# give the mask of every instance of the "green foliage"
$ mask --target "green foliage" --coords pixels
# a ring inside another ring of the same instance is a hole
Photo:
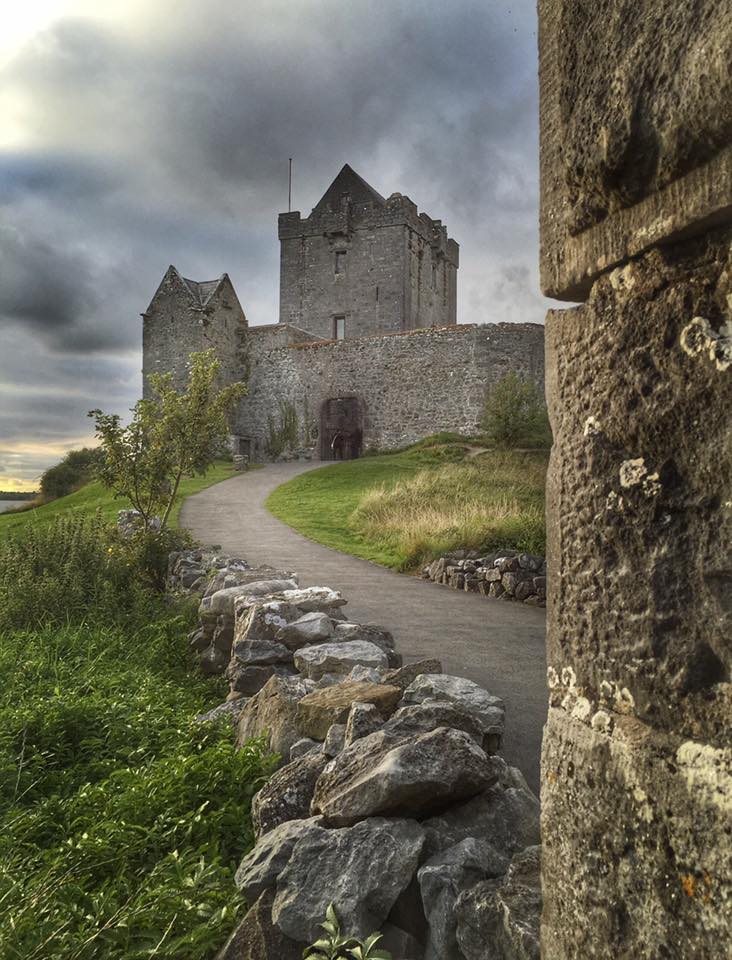
[[[0,956],[13,960],[138,960],[153,957],[169,960],[206,960],[228,935],[244,907],[233,884],[233,870],[252,842],[250,800],[274,766],[261,741],[236,752],[228,725],[196,725],[191,718],[222,700],[221,682],[202,678],[191,661],[185,638],[194,621],[193,604],[173,604],[150,591],[128,554],[106,546],[108,531],[101,519],[70,517],[43,531],[30,527],[24,536],[0,545],[0,672],[4,678],[0,696]]]
[[[377,933],[372,934],[363,941],[353,937],[342,937],[340,929],[340,925],[333,903],[326,910],[326,919],[320,925],[325,932],[325,936],[319,939],[313,944],[305,949],[303,954],[304,960],[311,958],[315,960],[392,960],[391,953],[376,946],[382,935]]]
[[[150,528],[153,517],[160,516],[163,530],[170,517],[183,477],[206,473],[229,434],[227,416],[234,404],[247,390],[242,382],[220,389],[215,382],[220,367],[213,350],[190,354],[189,377],[185,393],[177,392],[171,373],[148,376],[152,398],[139,400],[133,409],[131,422],[124,428],[118,415],[105,414],[99,409],[91,411],[104,454],[104,460],[99,472],[102,482],[118,496],[126,498],[141,514],[145,530]]]
[[[506,448],[527,447],[548,448],[551,444],[551,433],[545,403],[535,384],[522,378],[514,372],[509,372],[487,391],[481,422],[481,426],[486,438],[497,446]]]
[[[544,513],[545,454],[541,452],[478,451],[474,442],[461,437],[458,442],[424,441],[404,451],[342,462],[300,475],[272,492],[266,504],[273,514],[309,538],[333,548],[398,569],[410,570],[450,550],[515,548],[543,554],[545,546]]]
[[[82,448],[82,449],[70,451],[59,464],[49,468],[42,474],[40,484],[41,493],[44,500],[51,500],[68,495],[94,478],[96,471],[103,461],[103,452],[97,448]]]
[[[294,449],[298,444],[299,430],[297,412],[293,404],[281,399],[279,403],[279,416],[277,420],[269,414],[267,420],[268,429],[265,444],[267,454],[271,459],[275,459],[287,450]]]

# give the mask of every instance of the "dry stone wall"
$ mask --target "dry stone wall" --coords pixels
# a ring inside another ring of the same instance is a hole
[[[449,555],[438,558],[423,568],[422,578],[446,585],[455,590],[478,593],[485,596],[506,601],[515,601],[543,607],[546,603],[547,568],[544,557],[511,551],[503,551],[489,556],[468,555]]]
[[[543,893],[542,956],[550,960],[622,957],[727,960],[732,939],[732,747],[732,429],[732,159],[729,54],[732,26],[725,4],[707,0],[679,4],[540,0],[542,120],[542,278],[547,295],[586,302],[574,309],[550,312],[547,325],[547,391],[554,438],[547,486],[549,715],[542,756]]]

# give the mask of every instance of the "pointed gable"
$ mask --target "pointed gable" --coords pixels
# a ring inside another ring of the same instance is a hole
[[[334,211],[339,209],[342,196],[347,193],[354,204],[377,202],[382,205],[386,203],[385,199],[346,163],[313,210],[313,213],[319,212],[330,206]]]

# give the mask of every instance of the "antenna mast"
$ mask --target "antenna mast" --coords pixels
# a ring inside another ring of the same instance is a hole
[[[289,158],[289,172],[288,195],[288,212],[291,212],[292,185],[292,158]]]

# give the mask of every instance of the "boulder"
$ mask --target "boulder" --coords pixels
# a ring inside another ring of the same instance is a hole
[[[345,728],[344,746],[348,746],[352,743],[379,730],[384,725],[384,719],[373,703],[353,703],[349,712]]]
[[[424,949],[421,943],[410,933],[387,921],[379,928],[383,938],[378,941],[377,947],[389,951],[395,960],[423,960],[424,954]]]
[[[252,903],[266,890],[273,888],[279,875],[287,865],[296,844],[314,830],[320,830],[321,818],[285,821],[264,835],[250,852],[242,859],[235,875],[235,883],[247,901]]]
[[[273,924],[271,919],[274,894],[271,889],[263,893],[249,910],[242,921],[231,935],[224,946],[216,955],[215,960],[302,960],[302,945],[287,937]]]
[[[323,612],[314,611],[305,614],[281,627],[275,638],[278,642],[283,644],[291,650],[296,650],[302,647],[325,642],[334,635],[335,631],[331,618]]]
[[[244,696],[230,701],[225,701],[207,712],[198,715],[194,718],[194,722],[199,724],[206,723],[217,722],[222,719],[227,719],[232,726],[235,727],[240,715],[248,701]]]
[[[312,825],[294,845],[288,863],[279,875],[272,913],[273,922],[288,936],[310,942],[319,936],[319,926],[331,901],[336,906],[343,934],[364,937],[379,929],[402,890],[406,887],[418,865],[423,839],[420,825],[411,819],[390,820],[374,818],[348,828],[331,830]]]
[[[296,591],[297,585],[294,579],[271,579],[242,584],[220,590],[202,599],[200,610],[208,614],[227,614],[233,617],[235,610],[235,602],[240,598],[248,598],[266,596],[286,591]]]
[[[254,797],[252,803],[252,821],[257,839],[283,822],[291,820],[307,819],[316,782],[329,760],[328,756],[319,751],[310,753],[283,766],[274,774]]]
[[[216,622],[212,636],[212,641],[215,646],[226,654],[230,654],[231,647],[234,637],[234,621],[232,616],[221,614],[216,616]]]
[[[290,761],[293,761],[315,750],[321,751],[323,745],[320,741],[310,738],[305,737],[298,740],[293,744],[290,750]]]
[[[353,702],[373,703],[384,718],[388,717],[394,709],[402,692],[398,688],[385,685],[362,682],[345,681],[345,682],[313,691],[302,698],[297,706],[297,726],[301,736],[308,736],[323,741],[332,723],[346,723]]]
[[[337,643],[327,643],[301,648],[294,653],[295,666],[305,676],[315,681],[328,672],[346,676],[354,666],[358,664],[369,667],[386,667],[388,663],[387,655],[375,644],[360,640]]]
[[[331,673],[325,673],[315,683],[314,689],[321,689],[338,684],[342,683],[344,680],[343,676]]]
[[[396,653],[393,635],[383,627],[375,624],[359,624],[351,622],[346,622],[335,625],[335,641],[360,641],[374,644],[384,652],[387,658],[389,668],[397,668],[402,666],[402,658],[400,654]]]
[[[232,656],[242,666],[282,664],[292,663],[292,652],[282,644],[265,639],[246,639],[235,641],[232,651]]]
[[[384,814],[421,816],[478,794],[498,777],[483,750],[464,732],[442,727],[428,733],[406,738],[397,738],[380,731],[355,741],[330,763],[317,782],[311,808],[313,814],[322,813],[328,823],[338,826],[354,823],[365,818]]]
[[[237,606],[237,611],[234,641],[253,640],[275,642],[277,633],[291,621],[297,619],[299,612],[296,607],[282,601],[254,601],[248,606],[241,601]]]
[[[508,858],[498,851],[487,840],[470,837],[427,861],[419,870],[417,875],[429,930],[425,953],[425,960],[465,960],[459,948],[456,933],[455,904],[461,892],[483,880],[503,876],[508,866]]]
[[[328,731],[323,746],[323,753],[329,758],[336,757],[344,748],[345,744],[346,724],[332,724]]]
[[[381,683],[385,671],[383,670],[358,664],[351,669],[346,679],[358,681],[367,681],[375,683]],[[340,677],[339,681],[343,679]]]
[[[456,902],[454,911],[457,929],[457,940],[465,960],[540,960],[540,921],[542,905],[541,884],[541,846],[532,846],[514,856],[506,877],[502,879],[484,881],[461,893]]]
[[[316,586],[302,589],[285,589],[282,595],[282,599],[298,608],[302,613],[313,612],[322,612],[330,615],[347,602],[339,592],[326,587]]]
[[[402,705],[419,704],[429,701],[446,701],[457,705],[475,716],[485,734],[499,738],[499,743],[503,734],[505,713],[503,701],[489,693],[477,684],[464,678],[443,674],[421,674],[404,691]]]
[[[285,758],[289,757],[290,748],[301,736],[297,728],[295,720],[299,703],[313,687],[310,682],[299,677],[285,677],[274,675],[266,684],[247,704],[239,719],[237,726],[237,746],[241,747],[250,738],[267,734],[270,748],[273,752],[281,754]]]
[[[383,682],[399,687],[404,691],[419,676],[423,674],[438,674],[442,673],[442,665],[440,661],[436,659],[425,659],[412,664],[408,664],[388,672],[384,675]]]
[[[427,701],[420,704],[414,704],[399,708],[385,725],[384,730],[397,736],[408,736],[431,731],[439,727],[447,727],[464,731],[488,754],[495,754],[500,746],[500,736],[494,732],[486,735],[478,717],[458,704],[445,701]]]
[[[207,675],[215,675],[224,673],[229,661],[229,656],[213,644],[211,644],[199,655],[199,665],[203,673]]]
[[[231,691],[251,697],[258,693],[272,676],[292,676],[296,674],[292,668],[286,665],[245,665],[235,658],[231,658],[226,668],[225,675],[229,681]]]
[[[488,840],[500,852],[510,857],[516,852],[540,842],[539,811],[539,801],[526,784],[519,772],[509,767],[499,757],[490,757],[491,762],[499,773],[498,780],[471,800],[455,806],[440,815],[427,819],[423,823],[426,834],[425,853],[428,857],[445,850],[468,837],[478,837]]]

